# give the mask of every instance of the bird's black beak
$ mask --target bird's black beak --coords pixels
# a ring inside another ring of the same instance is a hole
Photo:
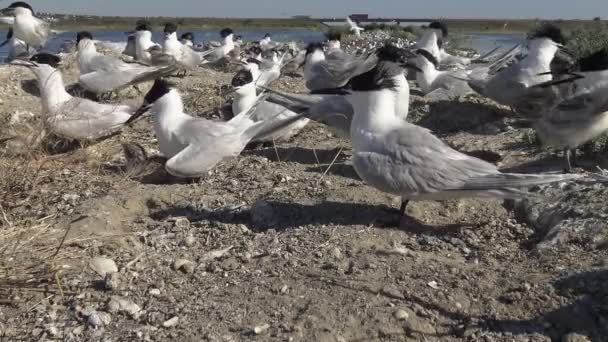
[[[125,125],[128,125],[132,123],[144,114],[151,108],[151,104],[148,104],[145,100],[144,102],[136,111],[125,123]]]
[[[10,40],[6,39],[8,40],[6,40],[0,44],[0,47],[2,47],[9,43]]]

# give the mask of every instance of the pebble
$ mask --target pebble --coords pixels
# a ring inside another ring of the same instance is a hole
[[[439,286],[437,282],[436,281],[432,281],[427,284],[430,287],[434,289],[439,289]]]
[[[406,310],[402,309],[399,309],[395,311],[394,316],[397,320],[406,320],[408,319],[410,315],[409,314]]]
[[[136,304],[124,298],[116,296],[112,296],[110,300],[107,305],[108,311],[112,313],[121,312],[127,313],[130,316],[135,319],[137,319],[141,313],[141,308]]]
[[[90,313],[87,319],[87,324],[95,328],[101,327],[107,325],[111,322],[111,318],[110,314],[103,312],[92,311],[94,312]]]
[[[159,289],[154,288],[149,290],[149,294],[152,296],[160,296],[161,292]]]
[[[168,328],[173,327],[177,325],[179,321],[179,317],[175,316],[170,319],[162,323],[162,325],[164,328]]]
[[[195,266],[193,262],[185,259],[176,259],[174,263],[174,269],[177,270],[181,271],[187,274],[191,274],[195,271]]]
[[[196,240],[193,236],[189,235],[184,240],[184,245],[188,247],[191,247],[195,245],[196,241]]]
[[[405,323],[405,328],[412,332],[427,335],[436,335],[436,330],[433,325],[426,321],[417,317],[412,317],[414,318],[408,319]]]
[[[342,259],[343,256],[341,250],[337,247],[336,247],[332,249],[331,252],[332,257],[334,257],[336,259]]]
[[[179,217],[175,219],[175,227],[180,229],[183,230],[188,229],[190,226],[190,221],[185,217]]]
[[[90,268],[94,270],[98,274],[102,277],[105,277],[107,273],[118,273],[118,268],[116,264],[113,260],[107,258],[99,257],[94,257],[89,263]]]
[[[270,327],[270,325],[268,324],[262,324],[264,325],[257,326],[253,328],[253,331],[255,335],[260,335],[266,332]]]

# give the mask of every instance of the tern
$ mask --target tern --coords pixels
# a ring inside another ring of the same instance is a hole
[[[80,72],[79,83],[86,89],[98,94],[117,90],[146,81],[150,81],[162,76],[165,76],[176,72],[179,68],[175,65],[161,66],[149,66],[136,63],[127,63],[117,58],[100,54],[96,49],[91,32],[84,31],[78,33],[77,37],[78,47],[78,64]]]
[[[29,60],[14,60],[11,64],[25,67],[31,70],[37,78],[41,92],[41,98],[45,122],[50,131],[58,135],[68,138],[82,140],[94,140],[108,135],[120,130],[135,111],[132,107],[124,105],[102,104],[86,99],[71,96],[66,92],[61,72],[57,69],[61,64],[61,60],[58,56],[45,53],[35,55]]]
[[[36,17],[33,8],[25,2],[20,1],[12,3],[9,7],[1,11],[7,12],[14,17],[13,28],[15,38],[24,42],[27,46],[26,51],[32,48],[35,50],[40,50],[45,46],[51,34],[50,24]]]
[[[530,88],[536,85],[551,81],[552,77],[550,72],[551,63],[558,49],[564,49],[565,40],[560,29],[553,25],[547,23],[529,36],[528,49],[528,55],[522,60],[503,69],[496,73],[478,73],[472,72],[468,77],[470,87],[481,95],[489,98],[503,105],[510,106],[524,116],[536,113],[538,108],[525,101],[526,94]]]
[[[259,101],[256,89],[256,82],[251,71],[246,69],[241,69],[233,78],[231,84],[234,90],[234,100],[232,106],[233,115],[251,110],[254,105],[255,107],[250,115],[252,120],[256,122],[263,121],[268,122],[271,120],[275,120],[279,121],[298,116],[297,114],[280,105],[266,101]],[[256,139],[254,141],[266,142],[275,141],[287,141],[297,134],[308,124],[309,119],[303,118],[284,128],[276,131],[271,135]]]
[[[183,104],[180,93],[175,89],[173,85],[162,79],[157,79],[152,87],[145,97],[144,102],[140,108],[127,123],[130,123],[149,110],[152,114],[155,132],[158,140],[161,153],[168,159],[164,167],[170,175],[182,178],[195,178],[204,176],[216,165],[226,158],[238,156],[250,141],[272,134],[276,130],[297,121],[301,117],[296,117],[290,120],[278,123],[274,120],[255,122],[251,119],[251,113],[255,106],[246,112],[240,113],[227,122],[217,122],[191,116],[183,112]]]
[[[445,200],[466,197],[507,198],[525,198],[531,195],[526,191],[520,189],[542,184],[580,179],[584,175],[564,174],[521,174],[501,173],[495,165],[459,152],[450,147],[426,129],[399,119],[395,113],[395,84],[391,79],[402,72],[401,68],[389,63],[381,62],[373,69],[352,79],[352,100],[355,114],[351,126],[351,140],[353,148],[353,165],[358,175],[369,185],[383,192],[402,197],[401,213],[404,214],[407,204],[411,200]]]
[[[361,31],[362,33],[365,29],[359,26],[355,23],[354,23],[350,17],[346,17],[347,24],[349,28],[349,31],[355,32],[354,33],[357,38],[361,38]]]

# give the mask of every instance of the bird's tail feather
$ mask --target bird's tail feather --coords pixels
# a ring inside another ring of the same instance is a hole
[[[540,185],[560,182],[578,180],[584,178],[586,174],[526,174],[504,173],[497,174],[472,178],[467,181],[463,187],[464,190],[488,190],[497,189],[520,188],[525,188]],[[596,179],[600,182],[600,177]]]

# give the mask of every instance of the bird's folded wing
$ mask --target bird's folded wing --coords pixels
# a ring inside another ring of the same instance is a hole
[[[479,159],[468,156],[452,149],[425,129],[414,126],[398,129],[387,135],[384,144],[370,147],[367,151],[356,150],[359,157],[364,156],[368,162],[368,167],[375,167],[381,175],[382,173],[391,186],[397,190],[405,190],[409,193],[431,193],[440,191],[461,189],[470,178],[497,173],[496,166]]]
[[[178,177],[187,178],[202,177],[212,168],[229,155],[224,154],[221,146],[207,145],[195,143],[192,143],[170,159],[169,159],[165,165],[165,169],[172,175]]]

